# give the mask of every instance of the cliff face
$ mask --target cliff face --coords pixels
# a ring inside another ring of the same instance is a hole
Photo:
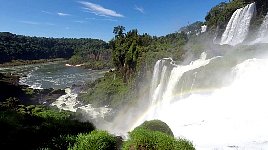
[[[257,12],[257,16],[263,15],[267,15],[266,14],[268,10],[267,6],[268,8],[268,0],[244,0],[246,4],[247,3],[251,3],[255,2],[256,4]]]

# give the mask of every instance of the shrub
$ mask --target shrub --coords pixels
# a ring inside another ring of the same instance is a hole
[[[77,141],[72,148],[69,148],[69,150],[111,150],[116,149],[116,141],[115,137],[110,134],[106,131],[100,131],[94,130],[96,131],[93,131],[89,134],[79,134],[77,137]]]
[[[124,142],[123,146],[123,150],[130,150],[128,149],[135,150],[161,150],[165,149],[172,150],[193,150],[195,149],[192,144],[192,143],[184,139],[178,139],[178,140],[171,136],[161,132],[157,131],[153,131],[142,128],[136,128],[129,134],[130,138],[128,141]]]
[[[160,120],[152,120],[150,121],[145,121],[144,123],[137,127],[138,128],[142,128],[153,131],[158,131],[164,133],[173,137],[174,137],[173,133],[172,131],[166,123]]]

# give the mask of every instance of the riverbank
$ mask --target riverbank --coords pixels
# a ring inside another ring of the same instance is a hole
[[[61,58],[57,58],[55,59],[48,59],[32,60],[12,60],[11,62],[7,62],[2,64],[0,64],[0,67],[6,67],[19,66],[24,65],[39,64],[51,62],[66,61],[68,60]]]
[[[20,100],[23,104],[44,104],[48,105],[55,101],[56,99],[65,94],[65,91],[61,89],[55,89],[51,88],[47,89],[33,89],[26,85],[20,85],[19,82],[20,77],[17,75],[6,74],[0,73],[0,101],[3,101],[9,98],[16,98]]]
[[[92,61],[84,62],[74,63],[69,60],[68,59],[66,66],[79,67],[81,67],[85,69],[99,70],[110,69],[114,68],[114,64],[113,66],[112,62],[106,61]]]

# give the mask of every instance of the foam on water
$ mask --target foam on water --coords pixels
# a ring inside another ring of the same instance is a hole
[[[95,108],[91,106],[93,105],[88,104],[86,105],[79,101],[77,99],[78,94],[73,92],[70,88],[68,88],[64,90],[66,94],[59,97],[56,101],[51,104],[51,106],[55,106],[59,108],[60,109],[74,112],[78,112],[78,111],[82,113],[88,117],[88,119],[92,119],[103,118],[110,113],[112,109],[107,107],[103,107]]]

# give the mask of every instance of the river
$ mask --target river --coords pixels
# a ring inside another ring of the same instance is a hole
[[[65,89],[66,94],[61,96],[52,103],[51,106],[55,106],[62,110],[66,110],[74,112],[78,112],[82,114],[83,118],[89,120],[91,119],[102,118],[112,110],[106,107],[97,108],[93,108],[90,104],[84,104],[76,99],[81,90],[80,87],[84,85],[89,82],[92,82],[97,79],[104,76],[104,74],[109,70],[98,70],[84,69],[80,67],[71,66],[67,66],[64,62],[48,62],[50,63],[28,65],[11,67],[0,68],[0,73],[6,73],[17,74],[21,77],[19,81],[21,85],[27,85],[34,89],[46,89],[50,88],[57,89]]]
[[[85,69],[78,67],[71,66],[67,66],[66,67],[65,62],[52,62],[48,63],[40,64],[29,65],[10,67],[0,68],[0,72],[3,73],[8,73],[17,74],[21,76],[20,80],[20,84],[24,85],[28,85],[32,88],[37,89],[45,89],[49,88],[58,89],[64,89],[73,85],[82,85],[86,83],[87,82],[96,80],[98,78],[102,77],[107,70],[97,70]]]

